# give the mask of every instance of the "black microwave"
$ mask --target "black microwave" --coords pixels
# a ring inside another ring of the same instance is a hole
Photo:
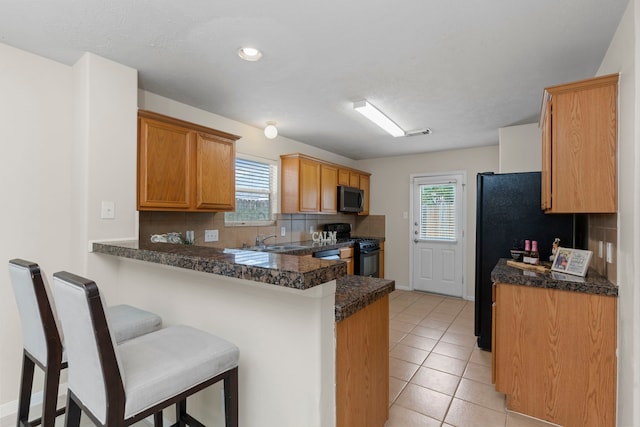
[[[363,211],[364,201],[364,195],[363,190],[357,188],[345,186],[338,186],[338,212],[350,212],[357,213]]]

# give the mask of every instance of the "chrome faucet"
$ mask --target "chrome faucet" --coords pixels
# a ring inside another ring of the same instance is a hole
[[[278,235],[274,234],[270,235],[265,237],[265,236],[258,234],[255,241],[255,246],[265,247],[265,241],[270,238],[274,237],[274,238]]]

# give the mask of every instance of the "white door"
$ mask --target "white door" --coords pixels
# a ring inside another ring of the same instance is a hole
[[[459,297],[463,296],[463,240],[464,232],[462,226],[464,177],[462,174],[412,177],[412,235],[411,243],[412,285],[413,289]]]

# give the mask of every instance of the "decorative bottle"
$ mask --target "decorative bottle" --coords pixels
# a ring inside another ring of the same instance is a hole
[[[530,264],[535,265],[539,265],[539,254],[537,245],[537,241],[533,240],[535,241],[532,241],[532,246],[530,254]]]
[[[525,240],[525,246],[523,256],[523,262],[527,264],[531,263],[530,262],[531,248],[530,244],[530,240]]]

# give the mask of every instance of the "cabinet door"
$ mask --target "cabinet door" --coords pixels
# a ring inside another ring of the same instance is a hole
[[[193,164],[194,160],[192,155],[193,133],[188,129],[154,120],[139,118],[138,157],[138,210],[187,210],[192,206]]]
[[[357,172],[351,171],[350,170],[349,186],[356,188],[360,188],[360,176]]]
[[[380,278],[384,278],[384,270],[384,241],[380,243],[379,263],[379,274]]]
[[[330,165],[322,164],[321,167],[321,212],[326,213],[337,213],[337,190],[338,168]]]
[[[546,208],[548,213],[617,213],[617,75],[609,75],[546,89],[551,96],[550,120],[548,120],[550,128],[550,143],[543,144],[544,163],[550,163],[550,184],[543,188],[552,194],[543,194],[549,204]]]
[[[366,175],[359,175],[359,187],[363,192],[364,201],[363,205],[363,211],[358,214],[360,215],[369,215],[370,193],[370,176]]]
[[[202,133],[197,133],[197,172],[196,183],[197,201],[196,208],[201,210],[208,209],[219,211],[233,211],[235,207],[235,152],[234,143],[215,136]]]
[[[340,168],[339,170],[338,177],[338,184],[342,186],[350,186],[350,172],[348,169],[344,169]]]
[[[320,212],[320,164],[312,160],[301,158],[299,166],[299,210],[302,212]]]
[[[551,173],[551,126],[552,115],[551,111],[552,103],[549,99],[546,103],[546,107],[543,121],[542,132],[542,161],[541,184],[541,209],[546,210],[552,208],[551,197],[552,192],[550,175]]]
[[[561,290],[497,283],[496,288],[496,314],[494,351],[496,355],[496,390],[506,394],[508,409],[561,425],[582,426],[615,426],[616,394],[617,301],[615,297]]]

